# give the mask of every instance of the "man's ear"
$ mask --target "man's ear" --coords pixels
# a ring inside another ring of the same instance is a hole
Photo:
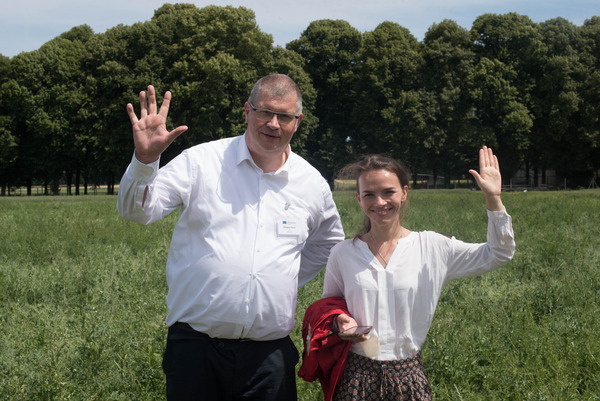
[[[251,105],[247,102],[245,102],[244,107],[245,117],[245,121],[247,125],[249,122],[250,106]]]

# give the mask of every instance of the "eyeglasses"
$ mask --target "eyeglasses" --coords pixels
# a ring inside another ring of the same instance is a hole
[[[271,110],[267,109],[254,107],[252,104],[250,104],[251,108],[255,114],[258,119],[264,122],[272,121],[274,115],[276,115],[278,120],[279,124],[284,125],[288,125],[293,121],[299,119],[300,115],[297,115],[286,113],[275,112]]]

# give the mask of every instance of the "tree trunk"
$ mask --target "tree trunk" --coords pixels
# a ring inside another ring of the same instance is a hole
[[[53,180],[51,190],[53,195],[59,195],[60,189],[60,181],[59,177],[55,177]]]
[[[109,178],[107,184],[107,195],[114,195],[115,192],[114,191],[115,182],[114,175],[112,172],[109,176]]]
[[[75,194],[77,197],[80,193],[80,191],[79,189],[80,185],[81,173],[79,168],[76,169],[75,182]]]

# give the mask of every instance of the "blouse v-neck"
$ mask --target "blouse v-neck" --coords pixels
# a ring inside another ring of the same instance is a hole
[[[363,253],[366,257],[371,259],[370,265],[378,269],[382,269],[386,271],[388,266],[394,267],[393,261],[395,258],[401,244],[407,243],[410,239],[415,233],[414,231],[410,231],[408,235],[398,239],[393,251],[390,256],[387,262],[387,265],[385,266],[381,263],[377,257],[376,253],[373,253],[366,242],[360,238],[357,240],[360,241],[360,248]],[[375,263],[372,262],[375,261]]]

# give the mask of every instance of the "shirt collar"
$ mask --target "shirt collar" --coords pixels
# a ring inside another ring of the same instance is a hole
[[[242,162],[246,161],[252,166],[258,170],[262,173],[262,170],[257,166],[252,157],[246,143],[245,137],[246,133],[241,136],[240,135],[237,150],[237,156],[236,165],[240,165]],[[289,169],[292,162],[291,161],[294,155],[291,149],[291,145],[288,145],[288,156],[286,162],[276,171],[270,174],[275,175],[283,174],[287,175],[289,173]]]

